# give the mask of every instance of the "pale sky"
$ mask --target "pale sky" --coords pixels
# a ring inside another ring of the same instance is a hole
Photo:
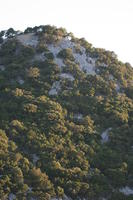
[[[83,37],[88,40],[88,42],[92,43],[94,47],[98,47],[113,51],[117,54],[119,59],[124,62],[129,62],[133,67],[133,0],[36,0],[0,0],[0,30],[4,30],[12,27],[17,30],[23,30],[30,26],[32,27],[40,25],[46,25],[48,24],[66,28],[68,32],[73,32],[76,37]]]

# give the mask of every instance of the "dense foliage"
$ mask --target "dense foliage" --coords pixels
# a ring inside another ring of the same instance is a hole
[[[133,193],[128,195],[124,194],[120,189],[126,187],[133,188],[133,170],[132,166],[133,162],[133,70],[129,63],[125,64],[119,61],[114,53],[103,49],[96,49],[83,38],[79,39],[74,37],[71,33],[67,33],[65,29],[48,26],[39,26],[41,27],[27,28],[24,33],[15,31],[12,28],[5,32],[0,32],[0,139],[0,200],[11,199],[29,199],[48,200],[54,198],[63,198],[65,195],[73,199],[101,200],[104,198],[110,200],[129,200],[133,199]],[[55,61],[55,55],[49,50],[48,45],[58,45],[61,40],[70,37],[75,46],[75,52],[82,56],[82,51],[81,47],[85,49],[85,53],[96,61],[95,71],[95,75],[90,74],[80,69],[79,64],[75,62],[75,58],[71,48],[64,48],[57,54],[57,59],[63,59],[64,65],[61,69]],[[17,38],[27,34],[34,34],[38,38],[38,42],[37,46],[24,44]],[[60,88],[57,95],[50,95],[49,91],[55,82],[60,84]],[[102,132],[109,129],[109,140],[102,142]],[[72,80],[66,78],[60,79],[60,73],[66,73],[74,77]]]

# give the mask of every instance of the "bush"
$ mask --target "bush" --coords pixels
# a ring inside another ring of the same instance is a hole
[[[36,67],[31,67],[27,70],[28,76],[28,77],[33,78],[38,78],[40,75],[40,70]]]
[[[66,49],[61,50],[58,54],[58,57],[60,57],[64,59],[68,59],[69,60],[74,61],[74,59],[72,49],[68,48]]]

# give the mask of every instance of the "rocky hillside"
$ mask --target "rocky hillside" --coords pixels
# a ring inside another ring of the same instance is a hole
[[[40,27],[28,28],[23,32],[17,31],[11,28],[6,31],[0,31],[0,200],[7,200],[94,200],[133,200],[133,88],[133,69],[129,63],[123,63],[117,59],[116,53],[103,49],[95,48],[83,38],[79,39],[75,37],[72,33],[67,33],[66,29],[47,26],[38,26]]]

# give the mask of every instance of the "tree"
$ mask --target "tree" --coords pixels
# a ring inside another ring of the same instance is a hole
[[[13,28],[9,28],[6,33],[6,36],[9,38],[11,38],[15,36],[16,32]]]
[[[58,57],[60,57],[64,59],[68,59],[72,61],[74,61],[74,59],[72,49],[68,48],[66,49],[61,50],[58,54]]]
[[[27,70],[28,76],[28,77],[33,78],[38,78],[40,76],[40,72],[39,68],[35,67],[31,67]]]

